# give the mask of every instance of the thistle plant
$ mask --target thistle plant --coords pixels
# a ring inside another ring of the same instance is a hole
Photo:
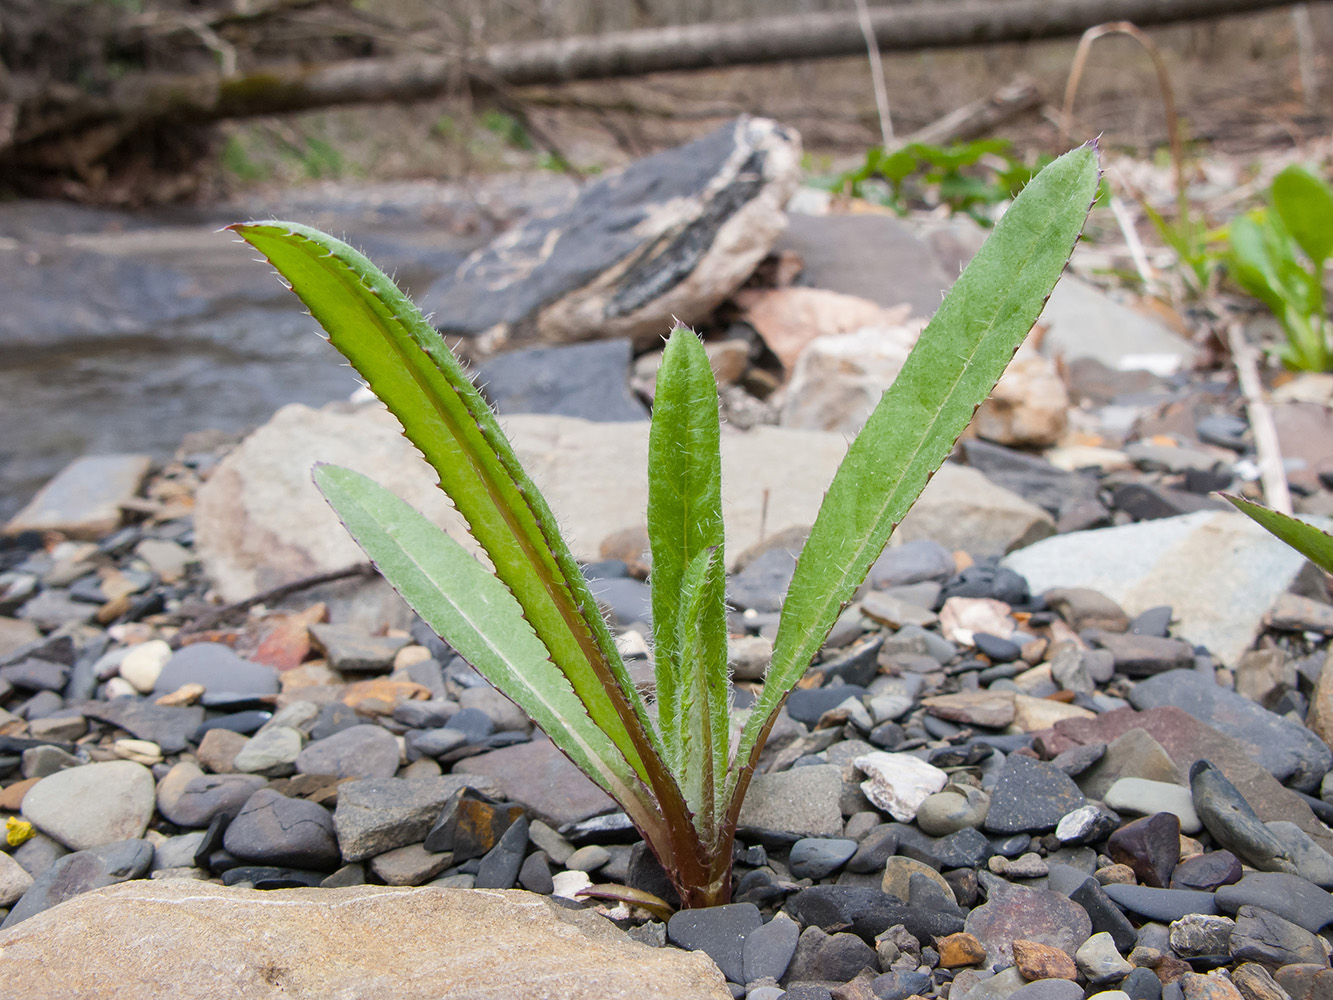
[[[316,484],[368,556],[420,617],[487,679],[522,708],[564,754],[619,803],[658,858],[686,907],[717,905],[730,899],[733,842],[741,804],[776,716],[889,539],[1030,331],[1079,237],[1099,181],[1095,150],[1084,146],[1050,165],[1022,192],[940,306],[899,375],[850,447],[825,498],[794,571],[762,691],[733,739],[727,637],[717,389],[703,345],[689,330],[671,332],[658,380],[650,437],[647,524],[651,543],[655,697],[647,702],[632,681],[602,614],[542,495],[522,469],[495,416],[437,332],[389,279],[352,248],[315,230],[287,222],[261,222],[230,227],[271,261],[420,451],[493,567],[490,571],[436,525],[391,493],[357,472],[324,464],[313,471]]]

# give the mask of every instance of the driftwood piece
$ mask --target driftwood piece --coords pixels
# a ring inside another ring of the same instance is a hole
[[[1036,81],[1027,77],[1019,77],[992,95],[967,104],[905,137],[905,142],[939,145],[976,138],[991,132],[997,127],[1040,105],[1042,96]]]

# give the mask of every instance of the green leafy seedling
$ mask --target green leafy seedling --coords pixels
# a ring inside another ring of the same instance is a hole
[[[379,485],[351,470],[319,465],[314,479],[345,524],[389,582],[442,638],[533,718],[562,752],[618,801],[662,864],[686,907],[721,904],[730,898],[732,847],[741,804],[778,712],[898,524],[927,484],[1035,322],[1070,255],[1097,189],[1095,149],[1083,146],[1050,165],[1024,190],[947,296],[898,376],[852,444],[825,497],[790,584],[763,689],[749,715],[734,728],[728,667],[717,392],[705,351],[695,334],[677,328],[667,341],[650,432],[648,525],[653,559],[655,712],[639,693],[544,499],[522,468],[494,416],[442,339],[394,284],[356,251],[324,234],[289,222],[262,222],[231,227],[272,262],[418,447],[494,568],[492,573],[429,520]]]
[[[1233,220],[1229,232],[1231,248],[1226,260],[1232,277],[1245,291],[1264,302],[1283,327],[1288,342],[1279,349],[1280,358],[1291,369],[1322,372],[1333,368],[1333,347],[1330,343],[1330,320],[1326,312],[1324,280],[1328,260],[1333,254],[1333,187],[1303,167],[1293,166],[1284,169],[1275,179],[1269,195],[1270,206]]]

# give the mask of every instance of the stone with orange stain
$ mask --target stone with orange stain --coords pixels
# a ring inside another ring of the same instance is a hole
[[[1012,944],[1015,966],[1027,980],[1057,979],[1076,980],[1078,975],[1077,967],[1073,958],[1060,948],[1029,940],[1015,939]]]
[[[354,682],[345,686],[339,699],[343,703],[366,715],[389,715],[400,701],[413,700],[429,700],[431,696],[429,689],[422,685],[407,681],[397,681],[384,678],[377,678]]]
[[[270,616],[270,625],[250,659],[266,664],[280,671],[287,671],[295,668],[305,661],[311,650],[310,626],[328,620],[328,609],[324,603],[319,602],[304,611]]]

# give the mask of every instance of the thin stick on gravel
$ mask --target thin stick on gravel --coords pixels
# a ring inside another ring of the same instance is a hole
[[[213,628],[232,617],[243,613],[257,605],[278,600],[303,590],[357,576],[369,576],[375,573],[374,567],[369,563],[363,562],[336,570],[304,577],[269,589],[242,600],[226,605],[192,620],[181,629],[179,636],[205,631]]]
[[[1293,514],[1292,502],[1284,470],[1276,428],[1271,412],[1264,398],[1264,391],[1258,372],[1257,351],[1244,336],[1239,323],[1227,323],[1227,340],[1237,372],[1240,389],[1245,398],[1249,422],[1253,433],[1260,476],[1266,502],[1273,509],[1286,514]]]

